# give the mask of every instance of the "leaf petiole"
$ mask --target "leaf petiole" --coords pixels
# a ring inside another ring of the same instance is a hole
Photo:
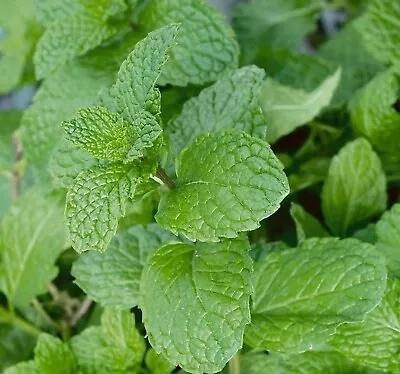
[[[40,329],[36,328],[36,327],[25,320],[19,317],[15,314],[11,312],[0,306],[0,321],[11,324],[17,328],[18,328],[33,336],[39,336],[42,332]]]

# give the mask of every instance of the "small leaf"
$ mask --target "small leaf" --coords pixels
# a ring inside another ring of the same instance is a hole
[[[74,57],[83,55],[98,46],[103,42],[111,38],[123,29],[124,25],[116,23],[109,22],[108,19],[110,8],[114,12],[115,4],[122,4],[114,0],[101,0],[96,2],[82,2],[82,6],[79,11],[54,20],[47,28],[39,42],[35,51],[34,59],[36,75],[40,80],[45,77],[59,66],[73,59]],[[126,10],[121,7],[120,11]]]
[[[233,31],[227,24],[223,16],[217,12],[204,1],[190,0],[150,0],[148,5],[144,12],[140,15],[139,24],[145,28],[154,30],[172,23],[181,23],[181,30],[176,40],[176,44],[169,53],[170,57],[163,69],[160,79],[160,83],[181,86],[192,84],[202,85],[216,80],[224,72],[238,67],[239,49]]]
[[[339,68],[333,75],[325,79],[318,88],[309,93],[302,90],[284,86],[268,77],[264,84],[262,93],[259,101],[264,114],[264,117],[268,127],[268,140],[273,143],[282,137],[292,132],[298,127],[303,125],[315,118],[321,111],[325,107],[330,103],[336,88],[340,80],[341,72]]]
[[[332,160],[327,177],[325,181],[322,193],[322,209],[328,225],[334,234],[344,236],[356,223],[361,223],[385,210],[387,200],[386,185],[386,178],[380,161],[378,157],[367,140],[359,138],[344,146],[340,151]]]
[[[161,98],[160,91],[155,87],[162,69],[168,58],[170,49],[175,42],[180,27],[174,23],[148,34],[146,38],[136,44],[135,48],[121,65],[116,82],[111,91],[112,96],[115,100],[116,108],[121,115],[130,123],[134,123],[138,112],[145,110],[154,115],[159,115],[161,107]]]
[[[364,87],[358,91],[350,103],[349,107],[351,118],[351,123],[355,131],[366,137],[377,150],[385,153],[392,154],[397,156],[400,149],[398,140],[400,137],[400,114],[393,106],[399,97],[400,83],[400,73],[392,68],[378,75],[373,79]]]
[[[385,212],[376,225],[376,229],[377,241],[376,245],[378,250],[386,257],[388,270],[396,276],[400,276],[400,204],[395,204],[389,211]]]
[[[80,173],[68,191],[65,213],[69,232],[69,237],[73,247],[79,253],[89,250],[95,250],[103,252],[107,247],[111,239],[115,234],[118,224],[118,220],[125,215],[126,207],[126,202],[129,196],[133,196],[137,185],[141,183],[142,177],[146,180],[146,173],[150,172],[137,165],[129,165],[116,164],[107,166],[95,166]]]
[[[146,367],[149,369],[152,374],[169,374],[171,373],[175,370],[175,366],[173,365],[161,355],[157,354],[157,352],[153,349],[149,349],[146,354],[145,359]]]
[[[174,233],[182,233],[192,241],[217,241],[221,238],[236,238],[239,232],[253,230],[259,227],[261,220],[271,215],[278,209],[281,202],[289,192],[288,182],[283,170],[283,166],[274,154],[267,143],[261,140],[250,136],[243,132],[231,131],[226,131],[221,133],[205,134],[198,136],[195,141],[180,154],[177,164],[178,187],[162,197],[156,219],[161,225]]]
[[[386,269],[383,258],[371,245],[352,239],[339,240],[334,238],[307,239],[298,248],[273,252],[264,259],[256,263],[253,279],[255,290],[252,300],[252,322],[246,329],[245,341],[249,346],[261,348],[274,352],[297,353],[312,349],[315,345],[325,342],[340,324],[362,320],[366,314],[375,308],[382,298],[386,284]]]
[[[292,203],[290,210],[290,213],[295,223],[296,227],[297,238],[298,244],[309,238],[319,237],[320,238],[329,236],[329,234],[319,221],[310,214],[303,209],[300,205]]]
[[[355,22],[355,27],[362,37],[366,48],[379,60],[386,64],[397,64],[400,57],[398,45],[398,37],[400,30],[400,5],[397,1],[385,0],[372,0],[363,16]]]
[[[147,226],[137,226],[126,231],[118,233],[111,241],[107,251],[103,254],[92,252],[82,255],[74,263],[72,269],[72,274],[76,279],[75,281],[82,290],[103,306],[113,306],[124,309],[128,309],[137,306],[139,295],[139,284],[142,271],[149,255],[155,250],[167,241],[172,241],[177,238],[168,232],[163,230],[156,224],[152,224]],[[118,288],[118,292],[114,291]]]
[[[330,343],[334,348],[357,363],[388,372],[397,372],[400,366],[400,355],[399,351],[400,341],[400,281],[396,279],[388,279],[388,285],[383,299],[376,309],[367,315],[364,321],[359,323],[345,324],[339,327],[336,333]]]
[[[179,365],[185,370],[193,373],[206,372],[216,372],[222,370],[226,363],[242,345],[244,326],[250,321],[249,306],[249,299],[252,288],[250,281],[250,273],[252,269],[251,259],[247,252],[249,248],[247,241],[243,240],[215,243],[199,243],[196,247],[181,243],[171,244],[161,247],[152,255],[142,277],[141,284],[142,299],[140,305],[149,340],[156,352],[162,354],[174,365]]]
[[[207,132],[211,132],[230,128],[246,132],[251,135],[263,139],[266,137],[266,126],[258,102],[265,73],[263,70],[253,66],[249,66],[236,70],[233,74],[228,74],[221,78],[213,85],[203,90],[200,95],[187,101],[183,107],[182,113],[169,123],[168,127],[171,137],[175,155],[178,155],[181,150],[195,139],[197,135]]]
[[[129,311],[113,308],[106,308],[103,313],[101,319],[102,328],[106,339],[122,351],[127,351],[127,356],[131,355],[129,366],[134,367],[140,364],[143,359],[146,349],[146,344],[143,337],[136,328],[135,323],[135,316]]]
[[[57,274],[58,270],[54,263],[65,247],[67,242],[62,210],[62,205],[59,199],[52,196],[46,196],[39,188],[31,188],[17,199],[1,222],[2,251],[1,255],[2,259],[0,275],[0,288],[5,294],[10,304],[22,308],[26,307],[33,298],[47,290],[47,285]]]
[[[40,334],[35,350],[35,363],[39,374],[51,374],[55,373],[64,374],[71,374],[75,373],[75,358],[69,346],[61,341],[61,340],[48,334]]]

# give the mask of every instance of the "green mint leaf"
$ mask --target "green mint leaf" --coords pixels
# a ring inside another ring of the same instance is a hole
[[[119,115],[111,112],[105,108],[102,107],[82,108],[77,114],[75,118],[70,121],[62,123],[69,140],[74,144],[79,146],[88,152],[96,158],[111,161],[122,161],[126,164],[144,156],[146,148],[151,148],[156,140],[162,135],[162,129],[154,116],[144,111],[138,112],[130,125]]]
[[[146,344],[143,337],[136,328],[135,323],[135,316],[129,311],[113,308],[105,309],[101,318],[101,324],[106,339],[121,350],[130,351],[127,355],[131,354],[131,363],[128,365],[134,367],[140,364],[143,359],[146,349]]]
[[[397,100],[400,87],[400,73],[392,68],[378,75],[357,93],[349,105],[352,127],[359,133],[368,138],[372,145],[378,150],[385,153],[397,154],[400,148],[397,140],[400,136],[400,115],[393,106]]]
[[[168,129],[170,133],[175,155],[178,155],[181,150],[188,144],[190,144],[200,133],[211,132],[231,128],[248,133],[253,136],[265,139],[266,135],[266,125],[263,119],[260,107],[258,101],[265,74],[263,70],[253,66],[249,66],[237,70],[221,78],[213,85],[201,91],[200,95],[189,100],[184,105],[181,114],[171,121],[168,125]]]
[[[363,16],[355,22],[355,27],[362,37],[366,48],[380,61],[386,64],[397,64],[400,57],[400,54],[397,41],[400,30],[400,5],[398,2],[389,0],[372,0]]]
[[[310,214],[303,209],[300,205],[292,203],[290,210],[290,213],[295,223],[296,227],[297,238],[298,244],[309,238],[319,237],[320,238],[329,236],[329,234],[319,221]]]
[[[161,355],[157,353],[154,349],[149,349],[146,354],[145,359],[146,366],[150,371],[153,374],[168,374],[172,373],[175,369],[175,366],[173,365],[166,359]]]
[[[2,259],[0,275],[0,288],[7,297],[10,304],[22,308],[26,307],[33,298],[47,290],[47,285],[57,274],[58,270],[55,266],[55,262],[61,252],[65,249],[67,241],[62,211],[62,205],[59,199],[51,196],[46,196],[37,187],[29,190],[17,199],[1,223],[2,250],[1,255]]]
[[[150,172],[145,170],[146,166],[116,164],[105,166],[99,165],[91,168],[80,173],[67,193],[67,197],[65,213],[69,234],[69,238],[74,249],[79,253],[90,250],[96,250],[102,252],[106,249],[111,239],[115,235],[117,228],[119,219],[125,215],[127,199],[135,194],[136,187],[142,180],[142,175],[145,179],[145,174]]]
[[[151,257],[143,273],[141,283],[142,299],[140,304],[147,333],[151,344],[156,351],[164,356],[174,365],[179,365],[185,370],[193,373],[206,372],[216,372],[223,369],[226,363],[242,345],[244,326],[250,322],[249,299],[252,289],[250,278],[252,267],[251,259],[247,252],[249,248],[248,242],[244,240],[237,240],[218,243],[200,243],[196,246],[179,243],[166,245],[158,249]]]
[[[2,374],[39,374],[37,370],[37,368],[35,363],[33,360],[31,361],[22,362],[5,370]]]
[[[88,169],[97,164],[97,162],[90,154],[74,145],[68,140],[63,138],[53,151],[49,161],[49,171],[52,177],[53,185],[57,188],[69,188],[77,176],[84,170]]]
[[[41,79],[45,77],[59,66],[73,59],[74,57],[83,55],[87,52],[95,48],[118,33],[124,27],[123,23],[110,22],[108,18],[110,12],[115,13],[115,4],[122,4],[118,1],[101,0],[96,2],[82,1],[83,6],[81,11],[58,19],[51,23],[44,33],[37,45],[34,57],[35,69],[37,78]],[[126,10],[121,7],[120,11]]]
[[[113,97],[118,111],[128,122],[134,123],[138,112],[145,110],[154,115],[159,115],[161,107],[161,95],[159,89],[155,87],[161,73],[161,69],[165,69],[165,63],[167,62],[171,47],[174,44],[180,28],[178,24],[172,24],[148,34],[142,41],[138,42],[133,50],[122,64],[119,71],[116,83],[111,91]]]
[[[327,42],[322,45],[318,53],[319,56],[327,60],[330,64],[334,64],[341,67],[342,71],[342,77],[332,100],[332,106],[340,106],[350,100],[353,96],[355,92],[366,84],[378,73],[384,69],[383,65],[373,58],[371,54],[366,49],[361,37],[354,27],[354,23],[350,23],[331,37]]]
[[[204,1],[182,0],[150,0],[148,6],[139,18],[139,24],[148,29],[154,30],[172,23],[181,23],[181,30],[176,40],[176,44],[169,53],[170,58],[163,68],[160,79],[160,84],[170,84],[180,86],[185,86],[189,84],[205,84],[216,80],[224,72],[238,67],[239,49],[232,29],[227,25],[223,15],[217,12]]]
[[[384,211],[387,203],[386,182],[386,178],[380,161],[378,157],[367,140],[359,138],[344,146],[337,155],[333,158],[323,187],[322,196],[322,208],[327,224],[334,234],[344,236],[348,230],[353,228],[355,224],[360,223]]]
[[[72,275],[76,278],[75,281],[81,289],[97,302],[104,306],[112,306],[124,309],[128,309],[138,305],[139,291],[139,284],[142,272],[149,255],[160,246],[168,241],[173,241],[175,237],[168,232],[163,230],[156,224],[152,224],[147,226],[138,226],[117,234],[111,241],[106,252],[103,254],[95,252],[90,252],[82,255],[74,263],[72,269]],[[114,291],[118,288],[118,292]]]
[[[259,261],[264,258],[271,253],[275,251],[282,251],[290,248],[287,244],[281,241],[277,241],[275,242],[261,243],[253,245],[252,246],[250,254],[253,260],[255,261]]]
[[[233,17],[233,24],[241,46],[246,54],[253,54],[257,46],[264,43],[259,41],[265,40],[264,44],[268,43],[273,45],[286,46],[294,49],[298,47],[306,35],[315,29],[315,22],[322,8],[322,3],[317,0],[291,0],[282,2],[278,0],[255,0],[247,4],[239,4],[236,8]]]
[[[272,79],[267,78],[264,84],[262,93],[259,101],[264,114],[264,117],[268,127],[268,132],[267,137],[270,142],[275,142],[280,138],[292,132],[298,127],[303,125],[315,118],[321,111],[325,107],[329,104],[338,85],[341,73],[339,68],[333,75],[325,79],[318,88],[313,91],[308,93],[302,90],[296,89],[282,85]]]
[[[84,56],[73,60],[54,72],[43,82],[34,99],[34,104],[24,112],[22,123],[22,137],[24,156],[32,168],[37,179],[44,183],[52,182],[48,171],[48,163],[54,149],[62,139],[64,133],[60,125],[62,121],[73,117],[79,109],[98,103],[98,93],[113,84],[120,65],[131,50],[138,37],[134,34],[129,34],[121,40],[106,47],[100,47]]]
[[[251,346],[284,353],[299,353],[325,341],[334,332],[336,327],[345,322],[359,321],[381,301],[386,284],[386,269],[383,258],[371,245],[352,239],[340,240],[333,238],[307,239],[298,248],[274,252],[256,264],[253,282],[255,290],[252,300],[252,322],[246,329],[245,342]]]
[[[2,0],[0,4],[0,69],[1,73],[0,78],[0,94],[8,93],[17,87],[23,76],[25,67],[29,60],[33,49],[40,34],[40,30],[38,26],[34,21],[33,10],[34,9],[32,0]]]
[[[38,373],[43,374],[51,374],[55,373],[64,374],[71,374],[75,373],[75,358],[69,346],[61,341],[61,340],[48,334],[41,334],[39,337],[35,350],[35,361]]]
[[[376,223],[377,249],[384,254],[387,260],[388,270],[396,276],[400,276],[400,208],[400,204],[395,204],[390,210],[384,213],[380,220]]]
[[[27,360],[31,357],[36,341],[35,337],[26,333],[19,329],[15,328],[8,324],[0,323],[0,334],[1,338],[0,347],[0,371],[2,372],[8,367],[22,361]]]
[[[177,164],[178,187],[162,197],[156,219],[162,227],[166,228],[175,233],[182,233],[192,241],[219,241],[219,238],[236,238],[239,232],[253,230],[259,227],[261,220],[271,215],[278,209],[281,202],[289,192],[288,182],[283,170],[283,166],[274,154],[267,143],[243,132],[231,131],[199,135],[190,146],[183,150],[178,159]]]
[[[338,351],[360,364],[388,372],[394,372],[398,371],[400,364],[399,346],[400,344],[400,306],[399,302],[400,298],[400,282],[396,279],[388,279],[388,283],[386,291],[381,303],[372,312],[368,314],[363,322],[351,324],[345,324],[339,327],[330,344]]]

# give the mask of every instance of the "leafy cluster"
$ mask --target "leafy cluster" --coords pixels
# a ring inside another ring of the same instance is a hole
[[[0,94],[37,82],[38,88],[31,104],[26,110],[0,111],[0,368],[5,374],[200,373],[400,373],[400,166],[400,70],[399,65],[400,3],[390,0],[324,2],[319,0],[254,0],[235,7],[231,24],[204,0],[4,0],[0,1]],[[319,17],[337,7],[347,13],[346,23],[333,35],[316,28]],[[300,53],[307,41],[312,53]]]

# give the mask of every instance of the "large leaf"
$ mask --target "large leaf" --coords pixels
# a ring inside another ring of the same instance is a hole
[[[346,324],[339,327],[331,342],[335,349],[339,351],[346,356],[360,364],[368,366],[388,372],[398,372],[400,365],[400,354],[399,350],[400,342],[400,281],[396,279],[389,279],[387,288],[384,298],[377,308],[367,315],[363,322],[351,324]]]
[[[362,243],[354,239],[307,239],[298,248],[274,252],[256,264],[253,280],[255,290],[252,300],[252,323],[247,327],[245,339],[250,346],[286,353],[299,353],[310,349],[314,346],[323,342],[334,333],[336,328],[343,323],[363,320],[366,314],[376,307],[382,298],[386,284],[386,270],[384,259],[370,244]]]
[[[344,146],[340,151],[332,160],[327,177],[325,181],[322,193],[322,207],[327,224],[334,234],[344,236],[348,230],[352,228],[355,224],[360,223],[384,211],[387,203],[386,182],[386,178],[379,158],[367,140],[360,138]]]
[[[185,370],[193,373],[206,372],[214,373],[222,370],[226,363],[242,345],[244,327],[250,320],[249,299],[252,288],[250,281],[250,273],[252,269],[251,259],[247,252],[249,248],[247,241],[237,240],[218,243],[200,243],[196,246],[179,243],[166,245],[157,250],[151,257],[142,277],[141,286],[142,299],[140,303],[149,340],[155,350],[163,355],[174,365],[179,365]]]
[[[178,187],[162,197],[156,219],[162,226],[175,233],[182,233],[191,240],[210,241],[217,241],[221,238],[236,238],[239,232],[253,230],[259,227],[261,220],[271,215],[278,209],[281,202],[289,192],[288,182],[283,170],[283,166],[274,154],[267,143],[243,132],[231,131],[226,131],[218,133],[199,135],[191,145],[181,152],[177,164]]]
[[[217,12],[204,1],[192,0],[150,0],[148,6],[139,18],[139,24],[146,28],[157,29],[171,23],[181,23],[181,30],[176,40],[176,44],[170,52],[170,59],[164,67],[160,80],[161,84],[171,84],[181,86],[185,86],[189,84],[204,84],[215,80],[225,71],[237,68],[238,62],[239,49],[233,31],[226,23],[222,15]]]
[[[262,94],[260,98],[260,104],[264,114],[264,117],[268,127],[268,140],[273,143],[283,136],[289,134],[298,127],[307,123],[319,114],[323,108],[329,105],[340,79],[340,68],[333,75],[325,79],[318,88],[313,91],[308,93],[302,90],[292,88],[281,84],[269,78],[265,81]]]
[[[33,298],[47,290],[47,285],[57,274],[58,270],[55,266],[55,262],[61,252],[65,249],[67,241],[62,211],[62,205],[59,199],[51,196],[46,196],[37,187],[29,190],[15,202],[1,222],[2,250],[2,259],[0,275],[0,287],[11,304],[22,308],[28,305]]]
[[[168,232],[163,230],[156,224],[152,224],[147,226],[137,226],[117,234],[111,241],[107,251],[103,255],[102,253],[92,252],[81,255],[73,265],[72,270],[72,275],[76,278],[75,282],[90,296],[97,302],[105,306],[113,306],[127,309],[138,305],[139,291],[139,284],[142,272],[148,257],[151,253],[167,241],[177,238]]]
[[[265,139],[266,133],[266,126],[258,102],[265,73],[263,70],[253,66],[249,66],[237,70],[233,73],[220,78],[214,85],[203,90],[200,95],[189,100],[184,105],[181,114],[168,123],[168,129],[171,135],[172,144],[175,155],[178,155],[181,150],[195,139],[198,134],[232,128],[240,131],[244,131],[253,136]]]

